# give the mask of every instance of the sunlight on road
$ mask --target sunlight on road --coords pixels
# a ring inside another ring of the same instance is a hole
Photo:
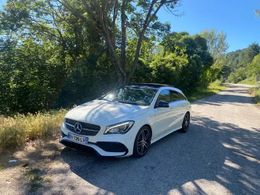
[[[219,183],[215,181],[212,181],[204,179],[197,179],[199,180],[190,181],[184,184],[180,187],[177,189],[172,190],[168,192],[168,195],[175,195],[192,194],[209,194],[213,195],[226,194],[232,194],[229,190]]]

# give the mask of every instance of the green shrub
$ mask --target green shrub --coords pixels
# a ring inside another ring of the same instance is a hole
[[[258,89],[255,89],[254,96],[255,96],[254,99],[257,104],[260,104],[260,88],[256,88]]]
[[[239,82],[241,84],[255,85],[256,83],[256,78],[253,76],[247,78],[246,79]]]

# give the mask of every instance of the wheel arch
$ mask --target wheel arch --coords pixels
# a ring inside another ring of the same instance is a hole
[[[153,136],[152,127],[148,124],[144,124],[146,125],[143,125],[140,129],[144,127],[148,127],[151,133],[151,138]]]
[[[151,134],[150,140],[151,142],[152,135],[152,129],[150,125],[149,124],[145,124],[141,126],[136,136],[135,141],[133,147],[133,156],[136,157],[141,157],[145,155],[145,154],[148,150],[149,147],[151,143],[150,141],[149,143],[147,142],[148,143],[148,147],[146,152],[144,153],[140,154],[138,151],[137,144],[137,137],[140,132],[143,128],[146,128]]]

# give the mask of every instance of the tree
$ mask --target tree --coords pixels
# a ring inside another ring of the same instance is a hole
[[[17,111],[23,113],[30,112],[34,112],[38,110],[51,108],[53,105],[59,92],[60,86],[59,82],[63,77],[65,71],[64,67],[53,58],[53,52],[55,52],[56,48],[49,48],[49,43],[41,44],[36,44],[33,39],[28,39],[21,43],[9,42],[9,46],[0,49],[0,81],[1,79],[0,86],[1,87],[0,94],[0,101],[1,106],[0,113],[7,113],[11,111]],[[7,42],[3,43],[7,45]]]
[[[247,71],[249,76],[251,76],[255,77],[257,81],[260,81],[260,52],[259,54],[255,56],[251,63],[250,63],[248,67],[248,71]]]
[[[87,97],[91,98],[103,88],[109,88],[109,86],[115,79],[111,78],[115,73],[114,69],[107,57],[106,48],[100,35],[96,30],[92,21],[86,17],[83,19],[76,17],[66,9],[56,0],[37,0],[33,1],[29,0],[8,0],[5,6],[5,9],[0,12],[1,41],[0,50],[0,81],[1,90],[0,99],[1,105],[6,108],[0,108],[0,113],[15,112],[34,112],[43,109],[48,109],[57,106],[66,106],[72,102],[80,102]],[[80,6],[76,4],[75,7],[80,9]],[[37,99],[33,104],[32,98]],[[82,84],[75,87],[75,83]]]
[[[255,14],[258,16],[260,16],[260,10],[258,8],[256,11],[255,9]]]
[[[226,56],[225,65],[229,70],[229,74],[225,74],[224,78],[225,77],[229,77],[230,82],[238,82],[243,80],[246,79],[255,77],[255,68],[254,68],[256,63],[252,63],[253,60],[254,62],[254,58],[259,55],[260,51],[260,46],[256,43],[252,43],[254,44],[250,44],[247,48],[228,53]]]
[[[163,55],[157,55],[151,64],[153,79],[156,81],[165,83],[173,85],[180,88],[189,93],[194,90],[196,86],[201,85],[207,85],[209,79],[203,77],[205,71],[206,71],[212,66],[213,60],[211,56],[208,51],[206,40],[202,37],[198,35],[192,36],[185,32],[179,33],[174,32],[169,34],[164,37],[161,43],[164,49]]]
[[[137,68],[141,49],[144,38],[150,34],[169,30],[169,25],[164,25],[158,21],[157,14],[162,7],[166,7],[168,10],[173,11],[179,1],[180,0],[136,0],[132,1],[126,0],[99,0],[93,1],[85,0],[81,0],[82,9],[76,9],[74,5],[79,1],[57,0],[76,17],[84,19],[86,16],[92,19],[98,32],[100,32],[105,42],[108,49],[110,58],[116,69],[120,83],[126,83],[130,81],[134,74]],[[133,59],[127,59],[127,43],[129,37],[136,37],[137,40],[133,57]]]
[[[82,103],[95,98],[114,87],[119,77],[118,85],[128,82],[156,82],[172,84],[188,92],[193,91],[196,86],[207,85],[209,80],[205,73],[212,65],[212,58],[208,51],[207,43],[205,39],[199,35],[191,36],[187,33],[169,33],[170,25],[160,23],[156,15],[161,8],[165,7],[173,11],[178,1],[150,0],[136,0],[132,1],[126,0],[93,1],[81,0],[8,0],[4,10],[0,11],[0,113],[5,114],[35,112],[46,109],[70,106],[74,104]]]
[[[241,55],[242,55],[243,63],[242,65],[245,66],[252,62],[252,61],[256,55],[260,53],[260,46],[256,43],[252,43],[254,44],[250,44],[244,51]]]
[[[226,34],[223,32],[218,32],[214,30],[210,30],[212,31],[205,31],[199,34],[207,40],[207,44],[209,51],[214,58],[215,59],[222,56],[226,52],[228,48],[228,44],[226,38]]]

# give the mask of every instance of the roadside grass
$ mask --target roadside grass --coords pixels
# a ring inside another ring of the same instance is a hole
[[[244,80],[239,82],[239,84],[243,84],[254,85],[256,84],[256,78],[254,77],[250,77]]]
[[[4,169],[5,168],[4,165],[0,164],[0,171]]]
[[[260,87],[255,87],[250,89],[250,93],[252,94],[254,102],[259,105],[260,105]]]
[[[18,147],[22,147],[26,142],[26,141],[38,139],[46,139],[58,135],[59,131],[59,127],[64,117],[66,110],[61,109],[57,111],[51,111],[43,113],[31,114],[23,115],[19,114],[12,117],[0,117],[0,152],[6,150],[15,149]]]
[[[206,87],[200,87],[195,90],[192,94],[188,95],[188,97],[189,101],[193,102],[199,99],[216,94],[220,91],[225,89],[226,87],[222,85],[220,81],[217,80],[217,81],[210,83],[208,87],[204,88]]]
[[[256,89],[255,90],[255,95],[254,99],[257,104],[260,104],[260,88]]]
[[[253,99],[256,104],[260,104],[260,82],[258,82],[257,84],[256,79],[255,77],[252,77],[248,78],[238,83],[243,84],[254,85],[255,87],[250,88],[249,91],[253,97]]]

